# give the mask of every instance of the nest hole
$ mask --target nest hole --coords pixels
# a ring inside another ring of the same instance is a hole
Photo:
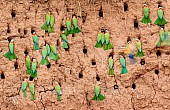
[[[24,30],[24,35],[28,34],[27,33],[27,30],[25,28]]]
[[[99,12],[99,17],[103,17],[103,12],[102,7],[101,5]]]
[[[24,52],[24,53],[26,57],[29,53],[27,49],[26,48]]]
[[[118,85],[114,85],[114,88],[115,90],[118,89]]]
[[[79,78],[83,78],[83,75],[80,71],[79,76]]]
[[[134,89],[136,89],[136,84],[134,82],[132,85],[133,90]]]
[[[94,60],[92,60],[91,63],[92,65],[96,65],[96,61]]]
[[[15,62],[14,65],[15,70],[18,69],[18,62]]]
[[[161,56],[161,51],[159,50],[157,50],[156,53],[157,56]]]
[[[31,29],[31,34],[34,34],[35,32],[35,31],[32,27]]]
[[[87,54],[87,50],[84,46],[83,51],[84,52],[82,53]]]
[[[11,14],[12,18],[16,17],[16,13],[15,10],[12,10]]]
[[[100,78],[97,74],[96,76],[96,80],[99,81],[100,81]]]
[[[157,69],[155,69],[155,74],[158,75],[159,74],[159,70]]]
[[[140,63],[141,65],[145,65],[145,59],[141,59]]]
[[[1,73],[1,79],[5,79],[5,77],[4,73]]]
[[[7,29],[7,33],[10,33],[10,31],[11,33],[10,28],[8,23]]]
[[[7,39],[9,43],[11,42],[12,38],[13,37],[8,37]]]
[[[60,31],[64,31],[65,30],[65,26],[61,24],[60,27]]]
[[[19,34],[21,32],[21,28],[19,28],[18,31]]]
[[[68,44],[68,48],[64,48],[65,51],[69,51],[69,47],[70,48]]]
[[[59,39],[57,39],[56,46],[59,46],[60,44]]]
[[[75,37],[75,34],[72,34],[72,37]]]
[[[51,68],[51,64],[49,63],[47,66],[47,68]]]
[[[30,76],[29,79],[29,81],[33,81],[34,78]]]
[[[128,11],[128,3],[126,2],[124,2],[124,12]]]
[[[134,22],[134,28],[138,29],[139,27],[139,25],[137,19],[135,19]]]

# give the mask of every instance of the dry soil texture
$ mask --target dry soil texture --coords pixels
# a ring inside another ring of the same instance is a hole
[[[159,27],[153,24],[153,23],[157,18],[157,9],[158,5],[157,0],[147,0],[150,10],[150,14],[152,21],[153,21],[151,25],[144,25],[139,22],[139,29],[134,29],[134,19],[141,20],[143,16],[143,3],[146,1],[138,0],[127,0],[128,10],[124,12],[124,3],[126,0],[100,0],[95,0],[90,3],[86,0],[80,0],[82,15],[87,15],[85,23],[82,23],[81,18],[78,18],[80,27],[83,32],[76,34],[73,38],[70,34],[68,38],[70,47],[69,51],[65,51],[61,46],[62,45],[60,35],[60,25],[65,23],[66,17],[71,17],[74,12],[79,16],[78,1],[50,0],[0,0],[0,69],[4,72],[5,78],[0,80],[0,104],[1,110],[170,110],[170,69],[170,62],[169,47],[165,47],[155,48],[156,43],[159,39]],[[45,41],[50,42],[58,42],[57,51],[61,57],[57,63],[51,61],[51,68],[39,65],[37,69],[38,73],[38,77],[35,81],[35,90],[36,100],[30,102],[28,89],[28,98],[23,98],[21,88],[21,83],[26,76],[25,57],[24,52],[27,48],[31,58],[36,58],[39,62],[41,58],[41,51],[33,51],[33,44],[31,36],[31,28],[34,28],[39,37],[40,47],[44,45]],[[136,59],[139,61],[134,65],[130,65],[127,57],[127,67],[129,72],[125,75],[120,75],[120,71],[121,67],[119,61],[119,56],[118,54],[120,46],[125,46],[127,37],[135,38],[141,33],[141,40],[143,44],[143,49],[145,53],[145,65],[140,65],[140,58]],[[107,28],[111,34],[111,41],[114,45],[114,49],[106,51],[94,47],[96,40],[98,30],[102,28]],[[42,24],[44,23],[45,15],[49,11],[51,11],[55,17],[55,33],[47,35],[41,29]],[[15,44],[15,52],[19,58],[17,60],[19,68],[15,70],[14,65],[15,61],[10,61],[2,56],[8,51],[8,37],[13,37]],[[94,86],[96,83],[96,76],[100,77],[101,87],[101,91],[107,98],[101,102],[91,101],[94,94]],[[108,76],[108,57],[111,52],[114,52],[115,68],[115,76],[113,77]],[[56,81],[60,82],[62,90],[62,102],[56,102],[56,94],[54,88],[54,82]],[[170,22],[170,0],[163,0],[162,3],[166,20]],[[101,5],[103,6],[104,16],[103,18],[99,18],[98,11]],[[136,89],[132,90],[132,83],[136,83]],[[119,86],[119,90],[114,90],[114,84]],[[92,59],[96,61],[96,65],[92,65],[91,61]],[[156,55],[158,49],[161,53],[160,57]],[[87,54],[82,53],[85,47],[87,50]],[[159,75],[155,74],[155,69],[158,69]],[[83,78],[79,78],[79,73],[83,74]],[[170,29],[170,25],[168,23],[165,27]],[[10,15],[13,9],[13,17]]]

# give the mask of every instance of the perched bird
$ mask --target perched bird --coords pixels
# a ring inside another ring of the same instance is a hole
[[[137,50],[136,57],[140,57],[144,56],[144,52],[142,50],[142,45],[139,39],[136,39],[136,44]]]
[[[78,21],[75,15],[74,15],[72,19],[73,28],[70,33],[73,34],[81,32],[81,31],[78,26]]]
[[[68,41],[67,37],[64,33],[64,30],[60,35],[62,39],[62,44],[63,42],[62,46],[64,49],[68,49]]]
[[[101,38],[104,38],[104,34],[100,31],[98,32],[97,41],[95,47],[98,48],[102,48],[104,43],[104,39]],[[102,42],[103,39],[103,44]]]
[[[148,4],[144,4],[144,10],[143,8],[144,16],[140,22],[143,22],[141,23],[147,24],[152,22],[149,15],[149,9],[147,5]]]
[[[42,58],[40,62],[40,64],[44,65],[48,65],[49,63],[48,59],[47,58],[47,50],[46,46],[43,46],[42,53]]]
[[[109,75],[114,75],[114,61],[113,56],[110,56],[109,59],[108,63],[109,65]]]
[[[23,93],[23,97],[25,97],[26,99],[27,95],[26,89],[28,85],[27,79],[24,79],[23,83],[22,81],[21,89]]]
[[[32,100],[32,101],[36,99],[35,94],[34,88],[35,89],[34,83],[35,82],[31,81],[29,83],[29,89],[31,93],[30,99]]]
[[[67,18],[66,23],[66,29],[64,33],[67,37],[70,33],[71,31],[71,24],[72,26],[71,22],[72,21],[68,19],[70,18]]]
[[[155,45],[158,47],[160,47],[162,42],[164,41],[164,29],[162,27],[159,32],[159,40],[157,44]]]
[[[121,74],[126,74],[128,71],[126,67],[126,62],[125,58],[121,55],[120,56],[120,63],[122,67],[121,72]]]
[[[50,46],[51,51],[52,51],[49,55],[50,60],[55,60],[56,61],[60,58],[58,54],[57,55],[57,50],[55,44],[51,43]]]
[[[34,32],[32,36],[33,41],[34,45],[33,49],[34,47],[34,50],[39,50],[39,44],[38,37],[35,32]]]
[[[47,53],[47,57],[51,52],[49,44],[46,43],[45,48],[46,46]]]
[[[54,31],[54,25],[55,19],[53,15],[49,12],[46,14],[45,20],[46,19],[45,23],[42,25],[41,29],[47,31],[49,33],[53,33]]]
[[[60,84],[59,86],[58,82],[56,82],[55,88],[54,86],[57,96],[57,101],[61,101],[61,96],[62,94]]]
[[[159,25],[157,26],[162,26],[166,24],[167,22],[163,17],[163,11],[161,5],[158,10],[158,17],[154,24]]]
[[[113,46],[110,42],[110,35],[107,29],[104,35],[105,41],[105,42],[103,46],[104,50],[108,50],[113,48]]]
[[[13,39],[12,39],[9,44],[8,47],[9,47],[9,51],[3,55],[5,57],[10,60],[17,59],[17,57],[15,53],[14,52],[14,43]]]
[[[102,101],[106,98],[103,94],[102,96],[100,89],[99,84],[98,82],[96,86],[95,84],[94,91],[95,95],[94,96],[92,99],[93,100]]]
[[[30,76],[34,78],[38,76],[37,73],[36,68],[37,70],[37,64],[36,59],[33,58],[32,64],[31,67],[31,75]]]
[[[27,71],[26,69],[26,74],[31,74],[31,60],[28,54],[26,57],[25,63],[26,61],[26,65]]]

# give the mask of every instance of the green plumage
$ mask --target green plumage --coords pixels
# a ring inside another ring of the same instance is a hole
[[[46,25],[50,25],[50,20],[51,18],[50,13],[47,13],[46,16]]]
[[[47,57],[49,55],[51,51],[50,52],[50,48],[49,44],[45,44],[47,45],[45,46],[47,51]]]
[[[61,89],[59,85],[57,85],[56,84],[55,89],[57,96],[57,101],[61,101],[61,96],[62,92],[61,94]]]
[[[50,59],[53,60],[57,61],[60,57],[59,56],[57,53],[56,48],[56,46],[51,44],[50,47],[51,51],[52,51],[49,56]]]
[[[37,73],[36,69],[37,67],[37,63],[35,59],[34,58],[32,64],[31,68],[32,72],[31,70],[31,75],[30,76],[34,78],[37,77]]]
[[[67,30],[70,34],[71,28],[71,21],[70,20],[66,20],[66,24]]]
[[[103,33],[98,33],[97,40],[95,47],[98,48],[102,48],[103,44],[102,46],[102,39]]]
[[[137,50],[136,57],[140,57],[144,56],[144,52],[142,50],[142,45],[140,41],[138,41],[137,43],[136,41]]]
[[[36,99],[35,97],[35,93],[34,88],[35,90],[34,84],[30,83],[32,84],[29,84],[29,87],[31,94],[30,98],[32,101]]]
[[[67,36],[64,34],[59,35],[61,36],[62,40],[62,47],[65,49],[69,48],[68,47],[67,41],[68,43]]]
[[[126,67],[126,62],[124,58],[122,56],[120,59],[120,63],[122,67],[121,72],[121,74],[126,74],[128,71]]]
[[[113,67],[114,63],[114,61],[110,56],[109,60],[108,64],[109,62],[109,75],[114,75],[114,65]]]
[[[140,22],[141,22],[145,24],[151,23],[152,22],[149,15],[149,8],[148,7],[144,7],[144,11],[143,9],[144,13],[144,16]]]
[[[49,33],[53,33],[54,31],[54,24],[55,20],[54,16],[50,14],[50,12],[46,14],[46,19],[45,23],[41,26],[41,29],[47,31]]]
[[[53,15],[51,15],[50,18],[50,27],[52,28],[54,25],[55,20]]]
[[[162,26],[166,24],[167,22],[163,17],[163,10],[159,9],[158,12],[158,17],[154,24],[159,25],[157,26]]]
[[[106,50],[112,49],[113,47],[113,46],[110,42],[110,35],[107,31],[104,35],[105,39],[105,44],[103,45],[103,49]]]
[[[5,57],[10,60],[18,59],[17,58],[17,57],[14,52],[14,45],[13,41],[9,43],[8,48],[9,46],[9,51],[3,55]]]
[[[73,17],[72,19],[73,29],[69,32],[72,34],[78,33],[81,32],[81,31],[78,26],[78,22],[77,18]]]
[[[33,35],[32,37],[34,45],[34,50],[39,50],[39,45],[38,36],[37,35]]]
[[[26,74],[31,74],[31,61],[29,56],[27,54],[26,61],[26,65],[27,71],[26,69]]]
[[[48,55],[47,50],[48,47],[47,46],[43,46],[42,53],[42,58],[40,62],[40,64],[44,65],[48,65],[49,63],[49,62],[47,58],[47,53]]]
[[[100,93],[100,88],[97,84],[95,87],[95,94],[93,98],[92,99],[92,100],[103,101],[106,97]]]
[[[28,85],[27,81],[23,81],[22,84],[21,88],[23,93],[23,97],[27,97],[26,89]]]

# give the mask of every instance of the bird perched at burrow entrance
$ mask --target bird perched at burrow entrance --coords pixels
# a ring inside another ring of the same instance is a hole
[[[103,101],[106,97],[105,96],[101,94],[100,86],[99,85],[100,83],[99,82],[95,85],[94,89],[94,93],[95,93],[93,98],[92,99],[92,100]]]
[[[33,32],[32,37],[34,45],[34,47],[33,45],[34,50],[39,50],[39,46],[38,35],[37,37],[36,32]]]
[[[50,60],[55,60],[56,61],[60,58],[58,54],[57,55],[57,50],[55,44],[54,43],[50,43],[50,47],[51,53],[49,55]]]
[[[48,65],[49,63],[47,56],[48,54],[47,55],[47,50],[46,46],[43,46],[42,51],[42,58],[40,62],[40,64],[44,65]]]
[[[71,34],[73,34],[81,32],[81,31],[78,26],[78,21],[76,15],[73,15],[72,20],[73,28],[70,33]]]
[[[109,68],[109,75],[112,76],[114,75],[114,57],[113,59],[114,56],[113,55],[109,55],[109,62],[108,60]]]
[[[12,39],[8,45],[9,51],[3,55],[5,57],[10,60],[18,59],[17,58],[17,57],[15,53],[14,52],[14,40]]]
[[[62,39],[62,46],[64,49],[68,49],[69,48],[68,44],[68,40],[66,34],[65,36],[64,31],[62,31],[60,35],[60,36]]]
[[[53,15],[52,16],[51,12],[48,12],[45,17],[45,21],[46,20],[44,24],[42,25],[41,29],[44,30],[49,33],[53,33],[54,31],[54,25],[55,19]]]
[[[23,93],[23,97],[25,97],[26,99],[27,95],[27,91],[26,91],[28,84],[28,79],[24,79],[23,83],[22,81],[21,89]]]
[[[136,44],[137,50],[136,57],[143,57],[145,55],[142,49],[142,45],[141,41],[137,38],[136,40]]]
[[[121,70],[121,74],[126,74],[128,71],[126,67],[126,61],[123,55],[120,55],[120,63],[122,67]]]
[[[100,31],[99,30],[96,43],[95,47],[98,48],[102,48],[105,41],[104,37],[104,33]]]
[[[164,18],[164,16],[163,18],[164,13],[162,9],[162,6],[159,6],[157,13],[158,13],[158,17],[156,21],[153,23],[159,26],[164,26],[167,22]]]
[[[110,35],[108,30],[106,29],[104,36],[105,40],[105,42],[103,46],[104,51],[105,50],[108,50],[113,48],[113,46],[110,41]]]
[[[145,3],[144,6],[143,10],[144,16],[140,22],[144,23],[145,24],[151,23],[152,22],[150,18],[148,5]]]
[[[29,84],[29,89],[31,93],[30,99],[32,100],[32,101],[36,99],[35,94],[35,86],[33,81],[30,81]]]

